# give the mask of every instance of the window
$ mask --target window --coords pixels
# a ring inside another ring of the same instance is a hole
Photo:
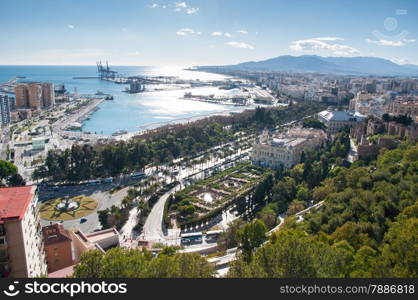
[[[2,245],[6,244],[6,238],[2,237],[4,238],[0,238],[0,245]]]
[[[7,250],[0,250],[0,258],[6,258],[7,256]]]

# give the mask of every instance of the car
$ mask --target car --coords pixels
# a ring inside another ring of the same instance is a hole
[[[87,219],[85,218],[81,218],[80,220],[80,224],[87,222]]]

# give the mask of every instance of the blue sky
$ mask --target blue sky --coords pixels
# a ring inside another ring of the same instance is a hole
[[[154,0],[15,0],[0,2],[0,64],[48,64],[75,65],[94,64],[98,59],[107,60],[114,65],[184,65],[229,64],[252,60],[259,60],[287,54],[293,55],[314,54],[326,56],[378,56],[402,63],[418,63],[418,0],[353,0],[349,1],[337,0],[200,0],[176,1]]]

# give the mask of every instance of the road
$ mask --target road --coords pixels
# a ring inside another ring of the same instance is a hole
[[[105,190],[92,190],[87,186],[83,193],[79,186],[76,190],[77,191],[73,191],[74,185],[73,187],[61,188],[55,196],[57,197],[81,195],[85,195],[94,199],[98,201],[98,206],[96,211],[84,217],[87,221],[83,223],[80,223],[80,219],[71,220],[62,222],[62,225],[67,229],[81,229],[83,232],[88,233],[101,228],[101,225],[99,221],[97,211],[103,210],[109,208],[114,205],[119,206],[126,195],[129,187],[124,188],[112,194],[109,193]],[[42,226],[48,225],[51,222],[46,220],[41,219]]]
[[[170,194],[174,193],[179,187],[178,185],[163,195],[157,202],[153,207],[150,213],[147,218],[146,222],[143,227],[144,239],[154,242],[166,242],[166,237],[163,231],[163,218],[164,206],[166,201]]]
[[[357,147],[354,142],[352,138],[350,138],[350,148],[349,152],[347,156],[347,160],[351,163],[352,163],[358,159],[358,154]]]
[[[205,171],[209,170],[213,168],[231,164],[232,163],[225,158],[221,159],[217,159],[205,165],[201,165],[193,168],[193,167],[183,169],[177,177],[176,180],[180,182],[181,184],[172,189],[163,195],[152,208],[150,213],[148,216],[143,229],[143,238],[149,241],[156,242],[162,242],[168,244],[178,244],[179,240],[179,236],[176,237],[171,234],[165,234],[163,230],[163,212],[165,203],[169,195],[177,191],[186,186],[186,181],[191,178],[195,180],[203,179],[205,175]],[[248,158],[247,153],[248,155],[249,150],[245,150],[238,154],[231,156],[231,160],[239,160],[243,158]],[[230,215],[227,215],[228,222],[234,217]],[[181,233],[178,230],[178,235]]]
[[[126,195],[129,188],[131,188],[131,185],[138,182],[138,179],[126,176],[121,178],[116,178],[113,183],[88,184],[80,185],[57,186],[53,188],[39,187],[38,192],[38,196],[39,202],[41,202],[56,198],[61,198],[66,196],[75,197],[73,196],[84,195],[90,197],[98,201],[98,207],[96,211],[84,217],[87,221],[83,223],[80,223],[80,219],[72,220],[63,222],[64,227],[68,229],[80,229],[84,232],[88,233],[100,228],[101,226],[98,217],[97,211],[103,210],[114,205],[119,206]],[[118,191],[111,194],[109,191],[117,185],[126,186]],[[42,226],[48,225],[49,221],[41,219]],[[132,227],[135,226],[136,222]]]

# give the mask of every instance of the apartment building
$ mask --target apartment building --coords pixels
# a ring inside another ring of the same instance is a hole
[[[1,125],[4,126],[10,124],[11,118],[10,110],[10,106],[9,97],[6,95],[0,95],[0,107],[1,121]]]
[[[72,240],[69,232],[60,224],[52,224],[42,227],[43,241],[44,241],[46,258],[48,269],[48,273],[54,272],[65,268],[73,265]]]
[[[50,83],[28,82],[30,83],[23,83],[19,84],[15,87],[16,107],[18,109],[29,109],[40,110],[49,108],[55,106],[55,99],[54,84]]]
[[[387,106],[387,110],[386,110],[388,113],[396,116],[401,115],[407,115],[414,119],[418,116],[418,99],[414,100],[410,99],[406,100],[399,99],[392,102]]]
[[[107,229],[91,233],[84,233],[80,230],[70,231],[70,234],[72,241],[74,257],[74,263],[79,263],[81,255],[85,252],[91,250],[98,250],[104,253],[107,249],[119,246],[120,240],[120,234],[115,228]]]
[[[325,143],[326,139],[326,134],[321,130],[296,128],[288,131],[287,133],[279,135],[271,135],[265,130],[253,147],[251,154],[251,159],[254,164],[275,169],[282,165],[287,169],[300,162],[301,156],[303,151],[312,150],[319,147]]]
[[[44,247],[42,237],[41,226],[36,208],[37,199],[36,186],[25,186],[21,187],[0,188],[0,277],[28,278],[35,277],[47,274],[47,265],[45,260]]]

